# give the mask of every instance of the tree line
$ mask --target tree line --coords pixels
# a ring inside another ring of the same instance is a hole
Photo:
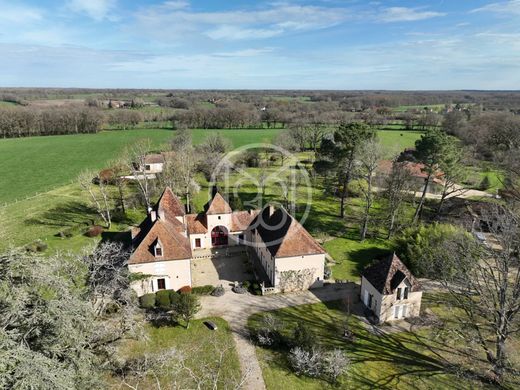
[[[69,107],[65,108],[41,109],[36,109],[27,107],[0,108],[0,138],[9,138],[33,136],[48,135],[74,134],[87,133],[96,133],[100,130],[103,123],[103,116],[98,110],[80,107],[76,108]]]

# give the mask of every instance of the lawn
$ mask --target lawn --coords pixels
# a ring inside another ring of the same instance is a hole
[[[191,320],[189,329],[179,326],[157,326],[147,325],[145,329],[145,336],[135,340],[126,340],[119,346],[118,354],[126,359],[133,359],[142,357],[146,354],[159,357],[163,351],[174,349],[185,357],[185,364],[198,378],[210,373],[216,373],[218,369],[220,378],[218,388],[234,388],[229,384],[237,382],[241,375],[239,363],[231,331],[227,322],[219,318],[210,318],[219,328],[215,331],[211,331],[204,325],[203,320]],[[183,371],[178,375],[173,375],[178,382],[179,388],[197,388],[196,384],[191,380],[187,372]],[[159,378],[162,388],[172,388],[172,378],[168,378],[167,374]],[[155,388],[155,378],[148,377],[141,384],[140,388]],[[108,379],[112,389],[121,389],[120,378],[114,377]],[[222,362],[218,361],[221,352],[224,352]],[[129,380],[130,383],[135,385],[135,381]],[[205,388],[212,388],[206,383]]]
[[[449,315],[435,302],[426,297],[423,301],[423,305],[428,307],[443,319],[445,326],[438,328],[424,328],[410,332],[399,332],[389,335],[379,336],[368,331],[365,324],[356,316],[347,314],[347,306],[341,301],[293,307],[269,312],[285,323],[284,334],[289,337],[298,323],[303,323],[311,330],[319,344],[327,349],[339,348],[345,352],[352,364],[349,374],[341,377],[337,386],[324,381],[293,374],[286,359],[287,349],[274,350],[257,346],[257,351],[267,389],[275,389],[298,390],[350,388],[407,389],[475,389],[487,387],[478,381],[462,378],[450,373],[459,370],[471,370],[482,364],[483,358],[479,353],[469,352],[467,344],[462,343],[452,328]],[[264,312],[250,317],[249,324],[251,329],[259,328]],[[355,341],[347,341],[342,337],[345,325],[355,334]],[[360,306],[356,305],[353,311],[360,310]]]
[[[38,192],[44,192],[71,182],[83,169],[100,169],[106,166],[108,161],[117,157],[123,150],[127,146],[139,139],[149,138],[158,149],[173,137],[174,132],[170,130],[151,130],[106,131],[96,134],[86,134],[40,137],[31,137],[19,139],[6,139],[0,140],[0,169],[2,173],[0,177],[0,204],[33,195]],[[280,130],[240,130],[218,130],[222,135],[230,140],[234,147],[256,142],[269,142]],[[213,130],[195,129],[193,133],[194,143],[201,143]]]
[[[76,250],[96,240],[79,235],[66,240],[55,235],[65,227],[86,223],[98,218],[88,206],[89,202],[76,185],[70,183],[83,168],[103,168],[109,160],[115,157],[124,146],[140,138],[149,137],[158,148],[174,136],[171,130],[129,130],[104,132],[94,135],[76,135],[0,140],[0,165],[7,174],[0,178],[0,203],[47,190],[50,186],[54,189],[34,197],[0,207],[0,215],[4,223],[0,249],[28,244],[38,239],[45,241],[51,250]],[[338,216],[339,204],[337,199],[324,193],[318,182],[311,188],[312,202],[305,226],[315,236],[325,234],[333,237],[344,237],[347,232],[346,224]],[[232,141],[235,148],[251,142],[269,142],[280,130],[219,130],[221,134]],[[338,278],[351,278],[345,268],[349,263],[342,260],[349,248],[341,250],[339,246],[332,256],[341,263],[334,267]],[[380,133],[385,145],[392,145],[392,138],[403,147],[413,145],[413,140],[391,131]],[[194,200],[196,210],[201,211],[209,196],[207,181],[200,175],[201,190]],[[259,177],[262,172],[271,173],[276,180],[281,165],[277,162],[267,168],[248,168],[253,177]],[[296,215],[301,217],[306,205],[306,186],[298,186]],[[242,184],[240,191],[241,200],[253,199],[257,191],[256,186],[252,182]],[[280,187],[268,183],[265,193],[267,200],[281,201]],[[212,130],[193,130],[194,143],[200,143]],[[347,215],[352,216],[358,212],[360,201],[353,199],[347,206]],[[127,230],[128,223],[116,223],[111,230]],[[308,152],[297,155],[302,159],[309,160],[313,154]],[[136,216],[130,222],[138,223],[143,211],[138,209]],[[356,239],[340,241],[335,243],[355,243]],[[356,221],[349,217],[349,226],[357,225]],[[292,169],[287,169],[284,174],[289,174]],[[6,154],[11,157],[3,158]]]
[[[378,137],[380,141],[383,146],[386,158],[390,158],[401,152],[403,149],[413,147],[415,146],[415,141],[419,139],[422,133],[417,131],[393,130],[379,130],[378,133]]]
[[[360,274],[364,267],[377,257],[388,253],[392,248],[391,241],[379,239],[370,239],[362,242],[358,240],[340,237],[324,243],[324,248],[336,263],[332,265],[332,274],[334,278],[356,282],[360,282]]]

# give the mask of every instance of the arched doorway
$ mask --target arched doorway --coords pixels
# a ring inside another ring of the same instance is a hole
[[[228,245],[228,230],[223,226],[217,226],[212,230],[211,235],[212,245],[213,247],[218,246],[223,246]]]

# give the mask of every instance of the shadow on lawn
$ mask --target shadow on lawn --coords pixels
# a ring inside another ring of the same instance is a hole
[[[81,202],[75,201],[70,201],[41,213],[36,217],[26,219],[24,223],[28,225],[45,225],[59,228],[84,224],[91,225],[95,221],[97,214],[95,210]]]
[[[471,369],[485,361],[475,355],[450,345],[440,338],[433,337],[434,328],[427,332],[416,331],[377,335],[367,330],[366,325],[354,316],[347,316],[344,312],[344,303],[337,301],[328,305],[328,310],[313,311],[306,305],[276,313],[291,330],[298,323],[304,321],[314,333],[320,344],[332,348],[342,348],[346,351],[353,365],[348,381],[356,383],[356,387],[394,389],[398,385],[408,388],[430,388],[433,380],[437,388],[461,388],[460,384],[471,378],[486,382],[490,379],[480,375]],[[272,360],[270,364],[276,365],[281,369],[291,371],[283,349],[275,351],[278,358]],[[355,334],[355,342],[346,341],[343,334],[346,325]],[[363,366],[356,368],[358,364],[374,362],[370,372]],[[359,304],[351,312],[358,313]],[[373,370],[379,366],[381,367],[380,371]]]

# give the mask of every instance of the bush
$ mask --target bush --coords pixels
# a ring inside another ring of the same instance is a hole
[[[259,345],[266,346],[275,347],[279,347],[287,345],[287,341],[282,334],[282,330],[285,326],[284,322],[277,317],[273,315],[268,313],[262,317],[261,323],[256,332],[255,336],[257,341]]]
[[[36,248],[37,252],[44,252],[48,247],[49,246],[45,243],[41,241],[37,241],[36,244]]]
[[[171,290],[167,290],[169,293],[170,304],[174,304],[172,303],[175,302],[175,300],[179,294],[174,290],[173,289]]]
[[[103,231],[103,227],[99,226],[100,225],[95,225],[91,227],[90,227],[85,234],[88,237],[96,237],[100,235]]]
[[[454,241],[464,244],[466,247],[471,248],[474,241],[473,237],[462,228],[448,224],[434,223],[429,225],[405,229],[402,233],[395,241],[396,253],[416,276],[437,279],[443,275],[452,274],[455,270],[455,265],[448,262],[449,256],[443,256],[441,251],[446,249],[444,243]],[[439,259],[444,260],[439,263]]]
[[[315,346],[309,349],[305,349],[300,347],[295,347],[290,351],[288,359],[293,371],[298,375],[303,375],[315,378],[321,378],[336,383],[339,376],[347,372],[350,362],[342,350],[336,349],[329,351],[325,351]]]
[[[177,291],[181,294],[190,294],[192,292],[192,288],[189,286],[184,286],[182,287]]]
[[[248,281],[244,281],[243,283],[242,281],[242,287],[247,290],[249,290],[249,289],[251,285],[252,284]]]
[[[232,289],[232,291],[238,294],[243,294],[247,293],[247,289],[243,288],[245,287],[239,286],[234,286]]]
[[[354,180],[351,180],[347,187],[348,193],[353,197],[359,197],[363,195],[363,191],[367,191],[368,186],[366,181],[362,179],[358,179]]]
[[[299,322],[297,326],[294,331],[293,338],[293,345],[296,347],[300,347],[304,349],[308,350],[312,349],[315,345],[315,336],[309,328],[303,322]]]
[[[214,288],[212,285],[203,285],[205,286],[201,286],[192,288],[191,292],[194,294],[199,295],[209,295],[213,292]]]
[[[225,294],[225,289],[221,285],[214,288],[214,289],[211,293],[212,296],[219,297]]]
[[[320,376],[321,370],[322,351],[317,348],[313,348],[309,350],[299,347],[294,347],[290,352],[288,358],[290,364],[294,372],[298,375],[303,375],[315,378]]]
[[[168,290],[160,290],[156,292],[156,306],[162,309],[169,309],[171,306],[170,295],[170,291]]]
[[[152,293],[148,294],[145,294],[139,298],[140,306],[145,309],[150,309],[155,307],[156,298],[156,294]]]

